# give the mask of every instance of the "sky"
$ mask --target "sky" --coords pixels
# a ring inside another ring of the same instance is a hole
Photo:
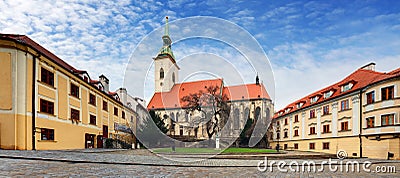
[[[56,1],[36,0],[38,1],[11,0],[9,1],[0,1],[0,33],[24,34],[78,69],[87,70],[91,78],[97,79],[99,75],[104,74],[110,79],[110,89],[115,90],[123,86],[124,73],[134,51],[147,35],[163,26],[167,15],[171,21],[196,16],[205,16],[216,17],[237,24],[255,38],[267,56],[271,65],[275,83],[274,98],[275,110],[280,110],[288,104],[310,93],[339,81],[362,66],[375,61],[377,71],[387,72],[400,67],[400,7],[400,1],[390,0],[361,0],[349,1],[345,0],[325,1],[235,1],[213,0],[195,1],[191,0],[151,1]],[[200,51],[214,53],[223,53],[224,47],[206,41],[201,43],[185,43],[173,45],[175,57],[186,60],[187,54]],[[170,32],[172,40],[181,33],[184,29],[171,27]],[[156,50],[162,47],[161,33],[159,39],[151,43]],[[247,72],[245,82],[253,82],[254,72]],[[192,64],[201,64],[201,60],[194,60]],[[152,61],[151,58],[137,60]],[[225,55],[235,58],[229,52]],[[238,34],[232,34],[233,39]],[[156,55],[158,50],[151,54]]]

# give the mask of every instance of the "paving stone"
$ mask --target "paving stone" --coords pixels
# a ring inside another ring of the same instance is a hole
[[[93,177],[238,177],[242,178],[253,177],[345,177],[399,177],[400,165],[400,161],[393,161],[366,159],[354,159],[360,161],[382,162],[384,163],[374,164],[370,168],[374,170],[376,166],[396,166],[396,173],[370,173],[361,171],[356,173],[336,172],[330,172],[327,164],[322,172],[311,173],[307,172],[280,172],[275,166],[271,171],[260,172],[257,168],[258,160],[226,159],[211,159],[198,162],[183,162],[192,160],[192,158],[177,158],[174,160],[168,160],[155,155],[140,154],[136,155],[129,152],[107,152],[93,151],[89,152],[75,151],[20,151],[0,150],[0,168],[0,177]],[[25,158],[27,159],[3,158],[7,156]],[[89,161],[89,163],[78,163],[75,161]],[[282,160],[288,163],[294,160]],[[320,163],[324,160],[313,160]],[[70,162],[61,162],[69,159]],[[33,160],[35,159],[48,159],[46,160]],[[296,160],[300,162],[308,160]],[[150,165],[136,165],[138,164],[148,164]],[[215,166],[213,167],[201,167],[203,166]],[[156,166],[150,164],[158,164]]]

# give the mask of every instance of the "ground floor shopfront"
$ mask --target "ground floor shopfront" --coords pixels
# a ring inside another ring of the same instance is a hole
[[[35,122],[36,122],[34,131],[35,133],[35,141],[32,143],[32,118],[24,115],[1,114],[0,125],[0,149],[23,150],[31,150],[35,143],[35,149],[40,150],[50,150],[73,149],[96,148],[104,148],[104,143],[106,138],[111,138],[118,139],[127,143],[132,144],[134,140],[131,133],[126,133],[113,130],[112,131],[108,125],[97,125],[83,124],[79,121],[65,120],[59,120],[61,119],[53,120],[50,116],[46,118],[40,118],[47,116],[42,115],[36,118]]]
[[[340,151],[345,151],[348,157],[362,157],[382,159],[388,159],[388,153],[394,155],[389,159],[400,159],[400,139],[398,136],[390,134],[383,134],[379,136],[372,135],[368,136],[361,136],[361,140],[359,136],[342,137],[332,138],[306,139],[286,141],[279,141],[270,142],[270,146],[273,148],[276,148],[279,142],[280,149],[289,150],[309,151],[316,152],[320,152],[332,154],[336,154]]]

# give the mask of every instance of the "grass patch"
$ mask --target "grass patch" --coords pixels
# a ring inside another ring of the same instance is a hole
[[[273,153],[277,151],[275,150],[268,149],[248,148],[229,148],[222,151],[223,155],[224,154],[239,153]],[[175,153],[193,153],[191,154],[200,153],[217,153],[221,152],[221,150],[217,150],[212,148],[182,148],[178,147],[175,149]],[[154,149],[153,152],[158,153],[172,153],[172,148],[168,147],[169,148],[162,148]]]
[[[225,150],[221,153],[272,153],[276,152],[276,150],[268,149],[249,148],[229,148]]]
[[[186,148],[176,147],[175,152],[178,153],[217,153],[221,151],[222,150],[218,150],[207,148]],[[172,148],[170,147],[166,148],[162,148],[154,149],[153,151],[156,153],[172,153]]]

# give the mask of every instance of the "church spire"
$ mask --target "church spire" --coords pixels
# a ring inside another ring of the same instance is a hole
[[[259,77],[257,72],[256,79],[256,85],[259,85]]]
[[[175,58],[172,51],[171,47],[172,41],[169,35],[169,31],[168,16],[166,18],[166,23],[165,27],[164,34],[162,37],[163,41],[163,47],[161,48],[159,53],[158,56],[167,55],[168,55],[175,60]]]
[[[168,16],[166,16],[166,22],[165,29],[164,36],[169,36],[169,31],[168,20]]]

